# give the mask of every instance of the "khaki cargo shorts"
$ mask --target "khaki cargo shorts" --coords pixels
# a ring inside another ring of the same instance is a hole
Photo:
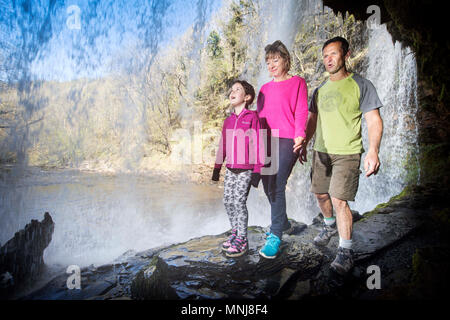
[[[329,154],[316,151],[313,151],[313,156],[311,172],[311,192],[316,193],[327,193],[332,197],[343,200],[354,201],[358,189],[359,181],[359,176],[361,172],[359,168],[362,154],[342,155]]]

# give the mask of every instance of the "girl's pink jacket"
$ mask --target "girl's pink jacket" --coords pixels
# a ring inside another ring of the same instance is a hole
[[[215,168],[220,169],[226,158],[226,167],[237,169],[251,169],[256,173],[261,173],[261,168],[264,164],[264,137],[259,135],[264,132],[260,129],[260,122],[256,111],[252,111],[244,108],[238,116],[233,112],[230,116],[226,118],[223,125],[221,138],[215,161]]]

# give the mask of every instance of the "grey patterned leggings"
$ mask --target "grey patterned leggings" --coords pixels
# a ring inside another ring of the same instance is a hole
[[[252,170],[247,170],[237,173],[232,172],[230,169],[226,168],[226,171],[224,181],[224,195],[223,200],[230,222],[232,229],[238,230],[237,231],[238,236],[243,236],[247,237],[248,213],[246,203],[251,184],[251,174]]]

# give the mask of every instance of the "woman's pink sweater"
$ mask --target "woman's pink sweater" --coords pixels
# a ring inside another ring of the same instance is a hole
[[[270,81],[262,86],[258,95],[257,104],[257,111],[262,123],[264,123],[270,128],[272,136],[283,138],[288,138],[305,137],[306,123],[308,114],[307,97],[307,86],[305,80],[297,75],[281,82]],[[272,130],[278,129],[278,134]]]

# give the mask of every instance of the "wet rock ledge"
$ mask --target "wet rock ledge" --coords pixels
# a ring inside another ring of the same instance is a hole
[[[42,287],[22,299],[278,299],[293,299],[323,297],[336,294],[346,279],[337,277],[329,269],[329,264],[334,258],[338,242],[338,236],[333,237],[328,246],[323,248],[317,247],[311,241],[321,227],[321,220],[318,216],[310,226],[291,220],[292,227],[287,234],[283,236],[282,251],[277,259],[269,260],[260,257],[258,251],[264,242],[266,229],[258,226],[249,227],[249,251],[246,255],[236,258],[228,258],[221,252],[220,245],[227,238],[227,233],[203,236],[181,243],[140,252],[128,251],[110,264],[98,267],[91,266],[81,270],[81,289],[68,290],[66,282],[69,275],[61,274]],[[421,227],[428,218],[431,195],[426,189],[419,192],[405,192],[361,217],[355,211],[354,235],[355,269],[350,277],[366,280],[367,274],[358,268],[381,253],[391,250],[399,243]],[[394,256],[390,261],[398,259]]]

